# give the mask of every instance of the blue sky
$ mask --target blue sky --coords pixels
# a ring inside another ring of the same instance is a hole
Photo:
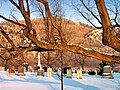
[[[70,5],[71,3],[71,1],[74,1],[78,3],[79,2],[81,2],[79,0],[61,0],[64,1],[63,7],[62,8],[65,12],[65,17],[68,19],[78,22],[80,22],[84,23],[89,24],[83,17],[81,17],[79,13],[78,13],[74,10],[73,9]],[[8,18],[10,17],[10,12],[15,9],[15,7],[8,1],[10,0],[0,0],[0,14],[3,15]],[[20,14],[18,10],[14,11],[13,11],[13,15],[19,20],[22,20],[23,18],[21,14]],[[39,15],[35,13],[36,14],[31,14],[31,17],[32,19],[37,17],[37,19]],[[90,1],[94,6],[95,6],[93,2],[95,0],[83,0],[86,2]],[[0,18],[0,22],[4,21],[4,20]]]
[[[10,17],[10,12],[12,11],[14,12],[13,13],[13,15],[19,20],[23,19],[22,15],[18,13],[20,12],[17,11],[13,11],[14,9],[16,8],[8,1],[10,0],[0,0],[0,14],[3,15],[8,18]],[[68,4],[70,4],[70,0],[65,0],[65,2],[63,10],[65,10],[65,15],[66,13],[65,17],[69,18],[67,19],[72,19],[72,20],[76,21],[79,19],[74,17],[78,17],[77,16],[73,10],[72,7],[69,7]],[[35,18],[39,16],[35,14],[33,14],[32,13],[31,18]],[[0,18],[0,22],[5,20],[1,19]],[[71,12],[72,12],[72,13],[71,14]]]
[[[10,17],[10,14],[14,9],[13,5],[7,0],[0,0],[0,14],[3,15],[8,18]],[[23,19],[21,15],[21,13],[20,15],[18,11],[14,11],[14,14],[17,19]],[[0,18],[0,22],[5,20],[1,19]]]

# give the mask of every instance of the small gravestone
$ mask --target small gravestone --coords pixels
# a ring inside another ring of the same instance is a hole
[[[62,69],[60,67],[57,72],[58,77],[61,78]]]
[[[95,69],[94,70],[94,71],[97,75],[97,70]]]
[[[9,72],[9,69],[5,70],[8,72]]]
[[[9,75],[15,75],[15,66],[9,66]]]
[[[24,66],[19,66],[18,69],[18,75],[21,76],[25,76],[24,71]]]
[[[43,67],[45,73],[46,71],[47,73],[47,67]]]
[[[25,63],[23,63],[24,69],[24,71],[28,71],[28,63],[23,62]]]
[[[48,68],[47,71],[47,77],[52,77],[52,68]]]
[[[68,78],[72,78],[72,70],[73,69],[69,68],[68,67],[66,77]]]
[[[102,78],[106,78],[113,79],[114,78],[112,74],[112,70],[111,66],[105,66],[104,65],[103,70]]]
[[[28,66],[28,71],[31,72],[33,71],[33,67],[32,66]]]
[[[63,70],[63,74],[67,74],[67,69],[70,69],[72,67],[64,67]]]
[[[82,79],[82,68],[78,68],[77,73],[77,79]]]
[[[0,67],[0,71],[5,71],[5,67]]]
[[[44,70],[42,69],[38,69],[37,74],[39,76],[44,76]]]

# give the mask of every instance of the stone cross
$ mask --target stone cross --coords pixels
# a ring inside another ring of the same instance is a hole
[[[38,69],[37,75],[40,76],[44,76],[44,70],[42,69],[41,62],[41,54],[42,53],[38,52],[38,67],[40,67],[40,69]]]
[[[41,70],[42,69],[41,62],[41,54],[42,53],[38,52],[38,68],[39,66]]]

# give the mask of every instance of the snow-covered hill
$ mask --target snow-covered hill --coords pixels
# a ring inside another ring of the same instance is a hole
[[[86,35],[85,33],[85,37],[90,38],[88,39],[93,39],[94,40],[95,39],[101,41],[102,39],[102,31],[103,33],[102,29],[97,29],[89,31]]]

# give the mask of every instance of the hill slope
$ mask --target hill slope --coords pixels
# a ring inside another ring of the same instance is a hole
[[[115,51],[108,47],[103,45],[101,42],[101,36],[102,30],[99,30],[85,24],[73,22],[74,21],[68,20],[63,18],[62,21],[62,28],[64,32],[65,36],[66,40],[67,38],[68,44],[80,44],[80,45],[85,47],[87,48],[91,48],[96,50],[100,50],[98,51],[108,53],[114,53]],[[31,42],[21,33],[23,33],[20,27],[11,23],[7,22],[3,22],[5,23],[0,23],[0,26],[3,26],[5,30],[9,35],[12,39],[16,45],[28,45],[28,42]],[[42,18],[37,18],[32,20],[32,24],[35,29],[37,33],[37,37],[39,40],[43,40],[44,42],[46,35],[45,29],[44,27],[44,23]],[[6,46],[10,46],[1,34],[0,32],[0,42]],[[24,23],[23,21],[19,21],[19,22]]]

